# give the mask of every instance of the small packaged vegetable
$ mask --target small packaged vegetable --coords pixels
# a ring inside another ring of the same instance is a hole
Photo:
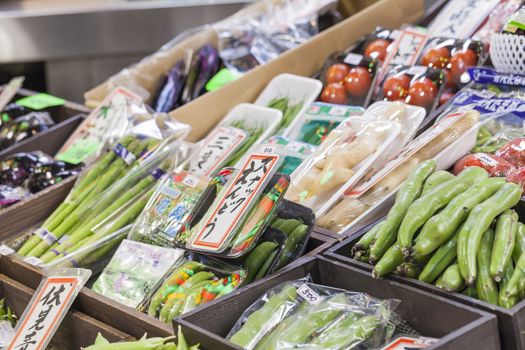
[[[195,224],[190,227],[185,227],[184,238],[177,241],[185,243],[185,249],[199,251],[230,258],[236,258],[248,252],[264,230],[271,216],[289,186],[289,176],[277,173],[285,157],[276,152],[276,146],[266,145],[261,145],[262,152],[251,153],[244,157],[240,164],[216,199],[210,205],[201,208],[200,212],[194,213],[199,220],[194,220]],[[205,195],[200,201],[206,201]]]
[[[248,308],[230,331],[227,337],[231,342],[247,350],[295,349],[299,348],[333,350],[341,350],[362,346],[366,348],[377,348],[389,341],[393,331],[393,325],[390,321],[392,311],[399,302],[393,299],[379,300],[362,293],[351,292],[308,282],[309,278],[286,282],[270,290]]]
[[[190,311],[199,306],[223,296],[235,290],[243,281],[246,275],[244,270],[237,266],[213,259],[194,254],[188,254],[166,273],[149,296],[138,308],[152,317],[158,317],[161,321],[171,324],[173,318]]]

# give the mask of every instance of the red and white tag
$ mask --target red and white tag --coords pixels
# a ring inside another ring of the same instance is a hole
[[[207,218],[205,223],[199,227],[196,238],[191,244],[195,248],[211,251],[219,250],[240,221],[244,219],[244,215],[251,207],[252,202],[256,199],[266,183],[267,178],[273,174],[278,165],[279,155],[275,154],[269,154],[265,153],[257,153],[251,154],[241,167],[237,175],[230,183],[227,188],[223,190],[225,194],[218,203],[212,206],[212,215]]]
[[[191,162],[190,173],[197,175],[208,176],[217,170],[221,165],[242,143],[247,138],[247,134],[244,130],[233,127],[218,127],[206,138],[195,160]]]
[[[405,336],[397,338],[382,348],[380,350],[407,350],[424,349],[429,347],[433,345],[439,341],[435,338],[419,337],[403,337]]]
[[[16,332],[7,350],[23,349],[26,350],[41,350],[45,349],[55,332],[61,321],[67,312],[69,307],[84,283],[84,278],[79,276],[63,277],[52,277],[47,277],[36,297],[34,297],[28,307],[29,309],[24,315],[17,326]]]
[[[471,37],[485,20],[490,13],[498,4],[501,0],[453,0],[448,3],[433,20],[428,29],[428,33],[433,37],[442,37],[462,39],[466,39]]]

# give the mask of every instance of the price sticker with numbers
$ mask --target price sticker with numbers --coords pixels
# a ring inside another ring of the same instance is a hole
[[[14,249],[13,249],[8,246],[4,244],[0,245],[0,255],[6,256],[11,254],[14,253]]]
[[[297,290],[298,294],[309,303],[314,305],[319,303],[322,299],[322,297],[308,286],[307,284],[302,284]]]

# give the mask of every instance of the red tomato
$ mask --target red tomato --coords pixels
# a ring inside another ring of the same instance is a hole
[[[453,79],[451,72],[447,69],[443,69],[442,71],[444,75],[445,79],[445,88],[448,89],[452,90],[456,90],[458,87],[456,83]]]
[[[467,167],[477,166],[485,169],[491,176],[496,177],[504,177],[513,172],[515,168],[511,163],[500,157],[489,154],[483,153],[476,153],[474,154],[470,154],[465,156],[456,162],[453,172],[456,176],[458,174]]]
[[[407,96],[410,85],[410,77],[404,73],[400,75],[392,76],[386,79],[383,85],[383,94],[386,99],[393,101],[403,99]]]
[[[506,179],[509,182],[515,183],[520,185],[525,192],[525,167],[520,167],[509,174]]]
[[[406,98],[406,102],[412,105],[420,106],[426,108],[430,107],[437,96],[438,90],[436,86],[432,80],[428,78],[422,78],[424,79],[414,82],[411,86],[408,92],[408,97]]]
[[[446,67],[450,57],[450,52],[447,47],[441,47],[439,48],[434,48],[427,51],[424,55],[422,59],[422,65],[426,66],[438,68],[442,68]]]
[[[364,56],[383,61],[385,60],[387,53],[387,49],[390,44],[390,42],[384,39],[376,39],[368,44],[364,52]]]
[[[361,98],[367,95],[371,85],[371,78],[370,74],[366,68],[362,67],[355,67],[350,70],[349,74],[345,77],[344,82],[344,86],[349,96],[357,98]]]
[[[439,101],[439,106],[441,106],[448,102],[449,100],[455,96],[455,93],[450,91],[443,91],[441,95]]]
[[[330,66],[326,73],[325,79],[327,84],[338,82],[341,82],[349,72],[350,70],[349,66],[345,64],[341,63],[337,63]]]
[[[525,166],[525,138],[516,138],[498,150],[495,154],[505,159],[517,167],[521,167]]]
[[[477,57],[473,50],[469,49],[465,51],[461,51],[454,54],[450,61],[450,69],[453,80],[458,83],[460,82],[461,76],[467,69],[469,67],[476,65]]]
[[[321,100],[324,102],[338,104],[346,104],[348,99],[347,96],[346,91],[343,85],[339,83],[331,83],[324,88],[321,94]]]

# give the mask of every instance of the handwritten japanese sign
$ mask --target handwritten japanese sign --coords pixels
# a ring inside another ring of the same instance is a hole
[[[218,203],[211,208],[212,213],[200,227],[192,246],[198,248],[206,250],[219,250],[223,244],[247,211],[262,188],[265,184],[267,179],[278,165],[279,155],[275,154],[261,153],[254,153],[247,158],[241,169],[225,191],[225,194]]]
[[[429,34],[434,37],[445,37],[463,39],[469,38],[479,27],[490,13],[500,1],[498,0],[455,0],[449,2],[447,5],[432,22],[429,28]]]
[[[236,150],[247,137],[247,133],[240,129],[233,127],[217,127],[206,139],[195,160],[191,162],[190,172],[193,174],[207,176],[218,169],[224,160]]]
[[[406,65],[410,66],[415,64],[417,58],[427,40],[427,36],[420,31],[408,29],[404,29],[401,33],[398,39],[395,41],[393,49],[385,61],[385,65]]]
[[[83,284],[83,277],[48,277],[43,284],[36,298],[33,298],[28,310],[21,320],[14,337],[10,345],[7,350],[42,350],[46,348],[61,320],[68,310],[69,306]]]

